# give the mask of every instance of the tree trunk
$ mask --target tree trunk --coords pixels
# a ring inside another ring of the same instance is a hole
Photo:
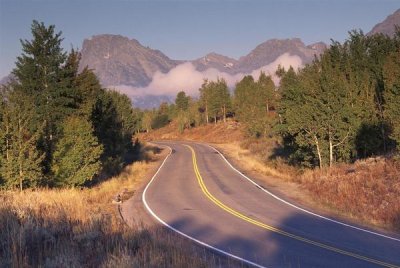
[[[223,110],[223,121],[226,122],[226,106],[224,103]]]
[[[322,159],[320,150],[319,143],[318,139],[316,135],[314,135],[314,139],[316,146],[318,156],[319,162],[319,168],[322,169]]]
[[[6,158],[8,164],[9,161],[9,125],[7,121],[6,130]]]
[[[19,151],[18,153],[19,171],[19,183],[21,193],[23,189],[23,171],[22,154],[23,156],[22,147],[22,141],[23,137],[22,132],[21,120],[19,117],[18,122],[18,147]]]
[[[207,100],[206,102],[205,110],[206,112],[206,122],[208,125],[209,121],[208,108]]]
[[[333,165],[333,146],[331,136],[329,133],[329,167],[332,167]]]

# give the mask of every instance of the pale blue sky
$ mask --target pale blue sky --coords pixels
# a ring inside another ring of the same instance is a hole
[[[291,0],[281,1],[239,0],[210,1],[202,0],[173,1],[97,0],[0,0],[0,78],[8,74],[14,66],[15,59],[21,52],[20,39],[31,39],[30,26],[33,19],[56,25],[56,29],[62,31],[64,39],[63,45],[67,50],[72,46],[80,48],[84,38],[103,33],[119,34],[139,40],[143,45],[158,49],[173,59],[191,59],[198,58],[212,51],[236,58],[243,56],[260,43],[272,38],[285,38],[300,37],[307,44],[319,41],[330,42],[330,38],[340,41],[344,41],[350,29],[361,29],[366,32],[400,7],[400,0],[342,0],[336,1],[318,0]]]

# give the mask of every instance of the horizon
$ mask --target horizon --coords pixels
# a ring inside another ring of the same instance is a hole
[[[84,39],[100,34],[112,34],[121,35],[138,41],[144,46],[159,50],[171,59],[182,60],[194,60],[212,52],[237,59],[245,55],[261,43],[271,39],[286,39],[299,38],[307,45],[322,41],[329,45],[331,39],[342,42],[346,39],[350,30],[360,29],[365,33],[399,8],[398,3],[392,0],[380,1],[363,1],[359,0],[330,2],[326,1],[217,1],[128,1],[92,1],[60,1],[43,0],[35,1],[20,1],[0,0],[0,79],[8,75],[14,67],[16,57],[21,54],[20,39],[31,40],[30,25],[34,19],[49,25],[56,25],[56,32],[61,31],[64,40],[62,45],[67,52],[71,47],[80,49]]]

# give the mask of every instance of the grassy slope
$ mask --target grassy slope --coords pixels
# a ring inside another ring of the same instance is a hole
[[[196,246],[178,235],[156,225],[149,227],[137,226],[133,228],[128,227],[120,218],[115,205],[110,201],[124,188],[129,189],[125,193],[126,198],[149,178],[153,175],[148,173],[158,165],[160,159],[149,150],[145,159],[150,160],[137,162],[129,166],[118,176],[90,189],[64,189],[58,190],[44,189],[19,192],[14,191],[0,192],[0,267],[101,267],[210,267],[222,264],[230,266],[240,266],[236,262],[222,258]]]
[[[271,161],[269,158],[277,142],[273,140],[253,140],[246,138],[242,135],[242,129],[240,125],[232,121],[227,123],[212,124],[187,130],[182,133],[177,133],[177,126],[173,123],[163,128],[144,134],[139,135],[139,139],[150,140],[194,140],[214,143],[241,169],[251,173],[256,177],[287,197],[295,200],[303,205],[317,210],[323,213],[341,217],[353,222],[385,229],[391,231],[400,231],[400,161],[382,158],[362,160],[352,164],[339,164],[331,169],[301,171],[285,164],[279,160]]]

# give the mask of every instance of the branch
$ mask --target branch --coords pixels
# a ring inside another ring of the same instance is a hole
[[[334,145],[332,145],[332,148],[334,148],[342,144],[343,142],[344,144],[344,141],[348,138],[350,130],[349,130],[346,135],[343,139],[343,140],[338,143]]]

